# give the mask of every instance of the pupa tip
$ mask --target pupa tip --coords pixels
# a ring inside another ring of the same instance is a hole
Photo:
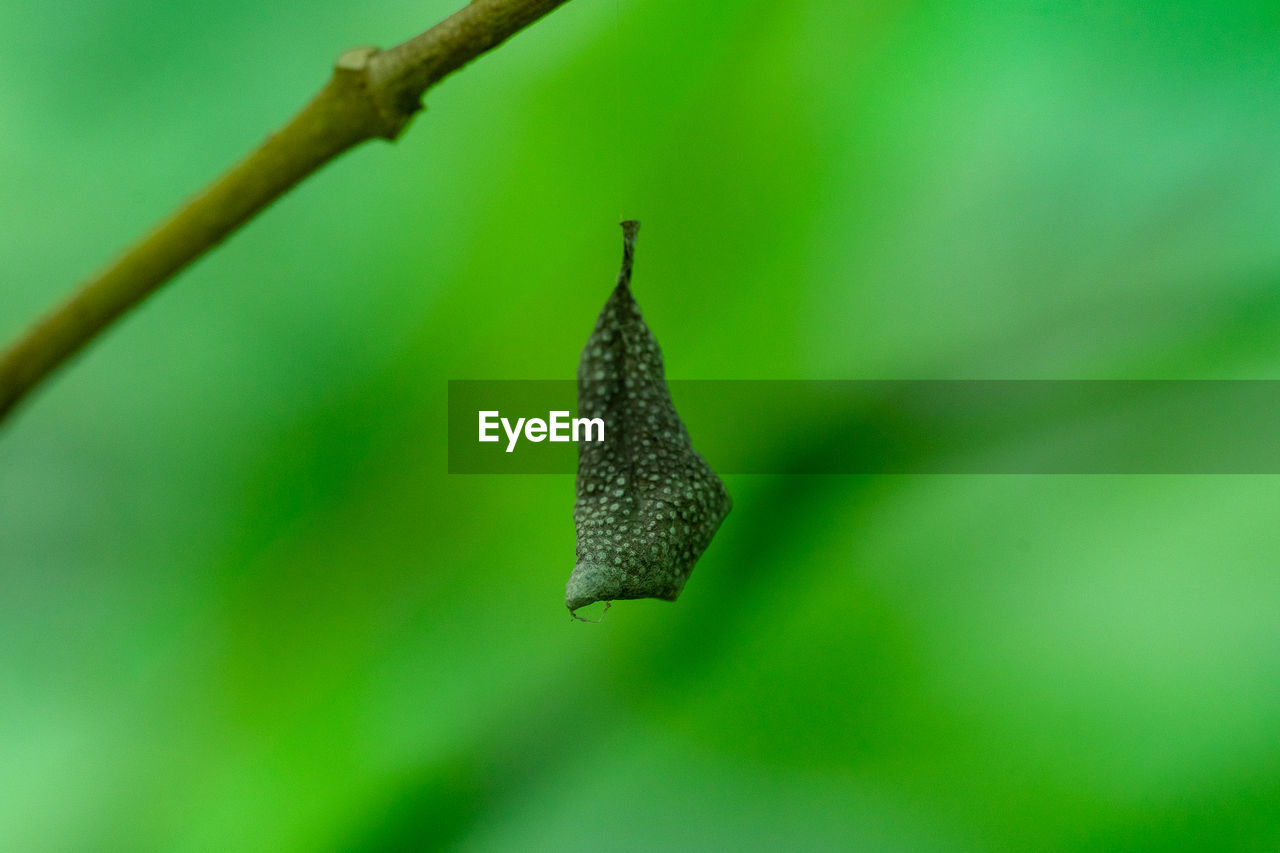
[[[624,247],[622,264],[617,284],[621,287],[629,287],[633,267],[636,241],[640,225],[638,220],[625,220],[620,223],[624,233]]]

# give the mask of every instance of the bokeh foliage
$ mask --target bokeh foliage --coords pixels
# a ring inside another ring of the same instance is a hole
[[[571,623],[560,602],[573,555],[572,477],[447,476],[443,440],[446,379],[568,378],[616,270],[619,214],[645,221],[635,290],[675,378],[1280,378],[1280,16],[1274,4],[1214,2],[1022,3],[575,1],[429,95],[429,110],[397,145],[371,145],[327,168],[130,317],[22,410],[0,440],[0,846],[13,850],[608,849],[1275,849],[1280,843],[1280,482],[1273,477],[727,477],[736,507],[677,603],[620,603],[601,626]],[[447,13],[457,2],[1,2],[0,331],[5,337],[282,120],[323,80],[327,59],[355,43],[394,43]],[[795,454],[796,432],[778,431],[776,453]]]

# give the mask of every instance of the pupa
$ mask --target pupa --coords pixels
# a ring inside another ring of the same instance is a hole
[[[698,560],[732,507],[723,482],[693,447],[687,429],[676,411],[666,383],[662,353],[633,296],[631,282],[639,221],[622,221],[624,236],[623,260],[616,284],[581,354],[577,375],[579,415],[604,420],[604,441],[579,444],[574,517],[577,538],[576,562],[566,586],[566,605],[571,613],[594,602],[646,598],[676,601]]]

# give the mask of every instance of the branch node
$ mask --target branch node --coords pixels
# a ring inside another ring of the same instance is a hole
[[[390,140],[397,138],[420,107],[416,105],[406,105],[386,91],[386,87],[380,85],[375,77],[373,59],[383,51],[376,46],[358,46],[344,51],[335,59],[333,83],[343,90],[344,94],[365,102],[371,114],[371,135]]]

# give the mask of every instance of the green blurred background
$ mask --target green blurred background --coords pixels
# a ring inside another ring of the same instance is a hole
[[[1280,378],[1280,8],[1273,3],[724,2],[577,0],[441,86],[399,144],[371,144],[325,169],[150,301],[57,377],[0,434],[0,848],[7,850],[1205,850],[1280,848],[1280,481],[1271,476],[727,477],[736,506],[678,603],[623,602],[599,626],[570,622],[561,599],[573,558],[572,476],[447,476],[443,428],[447,379],[568,378],[616,270],[620,215],[644,220],[635,289],[676,378]],[[331,57],[358,43],[394,44],[449,13],[461,0],[2,3],[0,7],[0,335],[10,335],[283,120],[324,80]],[[773,439],[782,458],[806,435],[781,421]]]

